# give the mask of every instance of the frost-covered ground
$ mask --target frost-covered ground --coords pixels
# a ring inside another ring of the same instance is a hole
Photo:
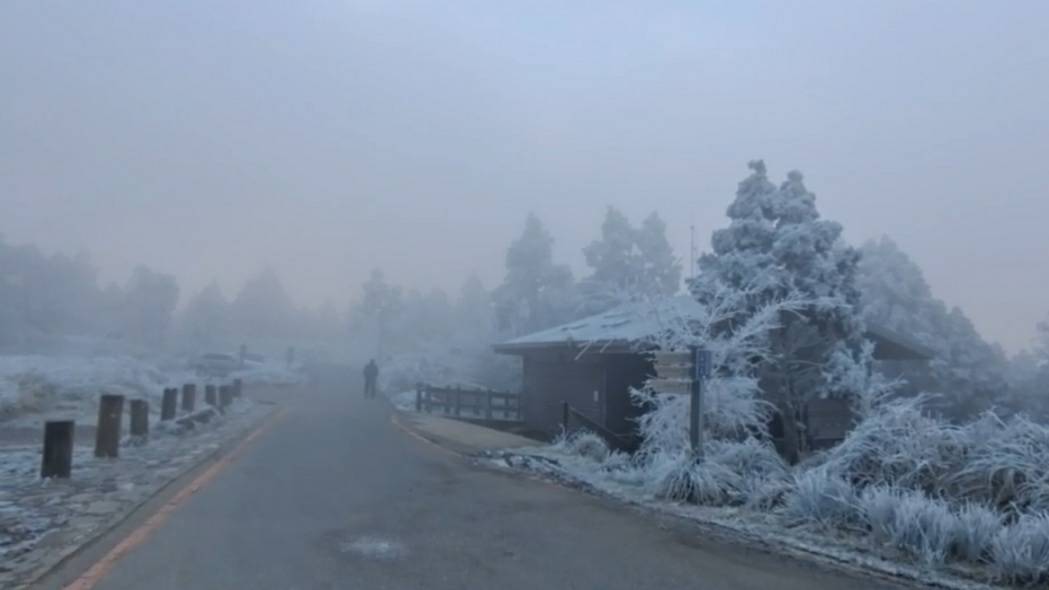
[[[155,493],[158,489],[255,424],[271,409],[245,401],[237,401],[229,412],[191,430],[176,433],[170,429],[154,428],[147,443],[142,445],[123,444],[119,459],[96,459],[88,446],[75,447],[72,477],[68,480],[40,480],[39,473],[41,456],[39,445],[0,447],[0,587],[10,587],[27,581],[68,554]]]
[[[608,454],[604,444],[585,440],[563,441],[557,444],[489,453],[489,462],[495,466],[528,472],[630,504],[715,526],[747,543],[756,543],[781,552],[911,579],[931,586],[969,590],[989,587],[990,574],[978,567],[953,564],[949,567],[933,567],[915,562],[900,552],[872,542],[861,535],[844,532],[815,523],[792,519],[782,510],[758,510],[737,506],[707,506],[664,500],[626,466],[626,457]]]
[[[164,388],[180,386],[185,383],[204,384],[221,381],[202,378],[189,369],[185,358],[139,358],[128,356],[55,356],[21,355],[17,356],[0,356],[0,422],[9,425],[34,426],[41,416],[73,418],[80,424],[93,424],[99,395],[106,393],[122,394],[130,398],[144,398],[158,402]],[[301,380],[300,374],[281,365],[255,364],[234,373],[221,383],[240,377],[247,384],[281,384],[296,383]],[[152,411],[158,411],[159,403],[151,403]]]

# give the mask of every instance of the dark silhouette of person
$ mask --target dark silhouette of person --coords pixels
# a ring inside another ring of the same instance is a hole
[[[366,398],[370,399],[376,397],[377,385],[377,381],[379,373],[379,369],[374,359],[371,359],[367,364],[364,369],[365,389],[364,393]]]

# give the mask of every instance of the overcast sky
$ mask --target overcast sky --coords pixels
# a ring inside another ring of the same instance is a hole
[[[372,267],[381,266],[396,283],[453,290],[473,271],[491,287],[501,279],[505,248],[534,210],[556,236],[558,257],[582,271],[581,247],[596,236],[606,205],[616,205],[637,221],[654,208],[662,214],[681,257],[687,258],[690,222],[705,249],[751,159],[764,157],[776,182],[791,168],[801,168],[824,216],[841,221],[852,243],[888,233],[923,267],[936,295],[965,309],[983,333],[1013,351],[1030,343],[1034,323],[1049,312],[1049,179],[1049,2],[551,2],[219,2],[211,0],[101,2],[4,1],[0,7],[0,229],[10,242],[34,242],[48,252],[89,250],[104,279],[122,282],[139,262],[178,275],[185,296],[216,278],[228,293],[265,266],[275,268],[301,303],[348,302]]]

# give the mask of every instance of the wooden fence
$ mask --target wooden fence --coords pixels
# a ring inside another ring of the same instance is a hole
[[[562,402],[562,427],[565,434],[575,432],[573,426],[577,425],[583,429],[588,430],[604,439],[611,449],[631,453],[637,450],[641,440],[635,434],[618,434],[609,430],[570,405],[566,402]]]
[[[458,387],[437,387],[419,383],[416,390],[416,411],[431,413],[437,408],[447,415],[459,418],[469,418],[520,422],[522,419],[520,398],[518,394],[487,390],[465,389]]]

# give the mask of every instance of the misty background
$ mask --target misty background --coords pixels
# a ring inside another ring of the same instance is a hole
[[[284,342],[307,336],[337,340],[385,311],[384,287],[435,317],[507,284],[507,250],[533,212],[553,241],[550,260],[573,275],[559,279],[565,290],[596,272],[584,250],[600,236],[611,205],[637,228],[655,210],[665,224],[666,240],[688,276],[690,226],[694,225],[698,252],[706,251],[750,159],[764,158],[774,179],[800,168],[824,216],[843,223],[846,239],[857,246],[884,236],[916,266],[945,315],[956,305],[980,341],[1001,361],[1036,345],[1036,325],[1049,311],[1048,234],[1045,230],[1047,182],[1037,171],[1048,148],[1049,5],[1039,2],[885,2],[865,6],[824,2],[784,3],[504,3],[230,2],[64,4],[7,2],[0,12],[0,216],[6,293],[44,320],[7,306],[7,347],[41,346],[47,334],[100,334],[144,346],[167,346],[175,336],[198,339],[194,346],[230,345],[191,327],[227,307],[229,342],[251,337]],[[513,331],[494,302],[484,345]],[[590,310],[574,300],[535,328]]]

